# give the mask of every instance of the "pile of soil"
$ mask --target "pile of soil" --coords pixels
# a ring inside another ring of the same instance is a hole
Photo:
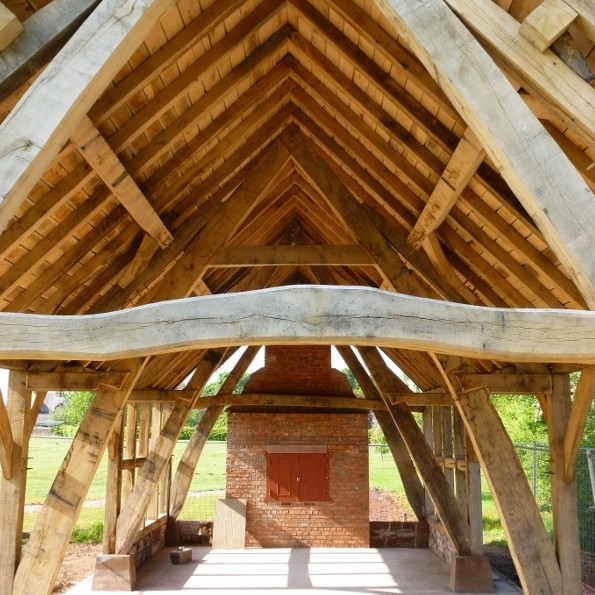
[[[69,544],[52,593],[63,593],[88,576],[94,571],[96,556],[101,553],[102,544]]]

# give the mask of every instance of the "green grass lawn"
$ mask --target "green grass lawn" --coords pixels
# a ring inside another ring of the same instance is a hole
[[[26,504],[42,504],[58,469],[70,445],[71,439],[32,437],[29,454],[29,470],[26,494]],[[205,446],[190,488],[191,492],[218,491],[225,489],[226,444],[222,442],[208,442]],[[379,488],[395,494],[404,495],[403,486],[391,454],[382,455],[375,447],[370,447],[369,482],[371,488]],[[485,480],[482,484],[482,495],[484,515],[484,543],[505,544],[506,540],[495,506]],[[214,501],[220,494],[190,495],[181,518],[196,518],[197,510],[213,510]],[[77,524],[78,529],[86,530],[103,521],[104,506],[84,506]],[[105,496],[106,470],[107,465],[104,457],[88,493],[87,500],[102,500]],[[25,513],[24,530],[31,531],[37,516],[37,512]],[[174,470],[186,446],[187,442],[178,442],[174,452]],[[549,530],[551,524],[551,516],[546,514],[545,520]]]

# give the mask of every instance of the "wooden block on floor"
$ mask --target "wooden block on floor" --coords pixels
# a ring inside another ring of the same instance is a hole
[[[451,590],[456,593],[484,593],[493,592],[494,588],[490,563],[488,558],[484,556],[459,556],[454,558],[451,564],[450,583]]]
[[[170,559],[173,564],[182,564],[188,562],[192,560],[192,549],[187,547],[180,546],[176,549],[170,551]]]
[[[245,547],[246,507],[246,500],[242,499],[221,499],[216,501],[214,525],[213,530],[213,547],[221,549],[237,549]]]
[[[136,582],[136,571],[134,555],[106,555],[102,554],[97,556],[94,575],[93,574],[92,591],[132,591]]]

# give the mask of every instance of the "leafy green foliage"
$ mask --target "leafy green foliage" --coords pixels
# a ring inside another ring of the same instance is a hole
[[[355,395],[359,397],[363,396],[363,392],[351,370],[347,367],[342,370],[342,372],[347,378]]]
[[[73,436],[78,428],[95,395],[94,391],[77,391],[73,392],[68,392],[64,393],[64,405],[54,410],[51,415],[51,420],[62,422],[61,424],[52,428],[54,434],[65,436]]]

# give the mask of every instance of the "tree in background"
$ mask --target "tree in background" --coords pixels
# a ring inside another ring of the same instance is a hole
[[[64,402],[62,406],[55,409],[50,416],[53,421],[60,422],[60,425],[52,426],[51,432],[58,435],[65,436],[74,436],[83,417],[90,405],[95,395],[94,391],[76,391],[74,392],[67,392],[63,393]]]

